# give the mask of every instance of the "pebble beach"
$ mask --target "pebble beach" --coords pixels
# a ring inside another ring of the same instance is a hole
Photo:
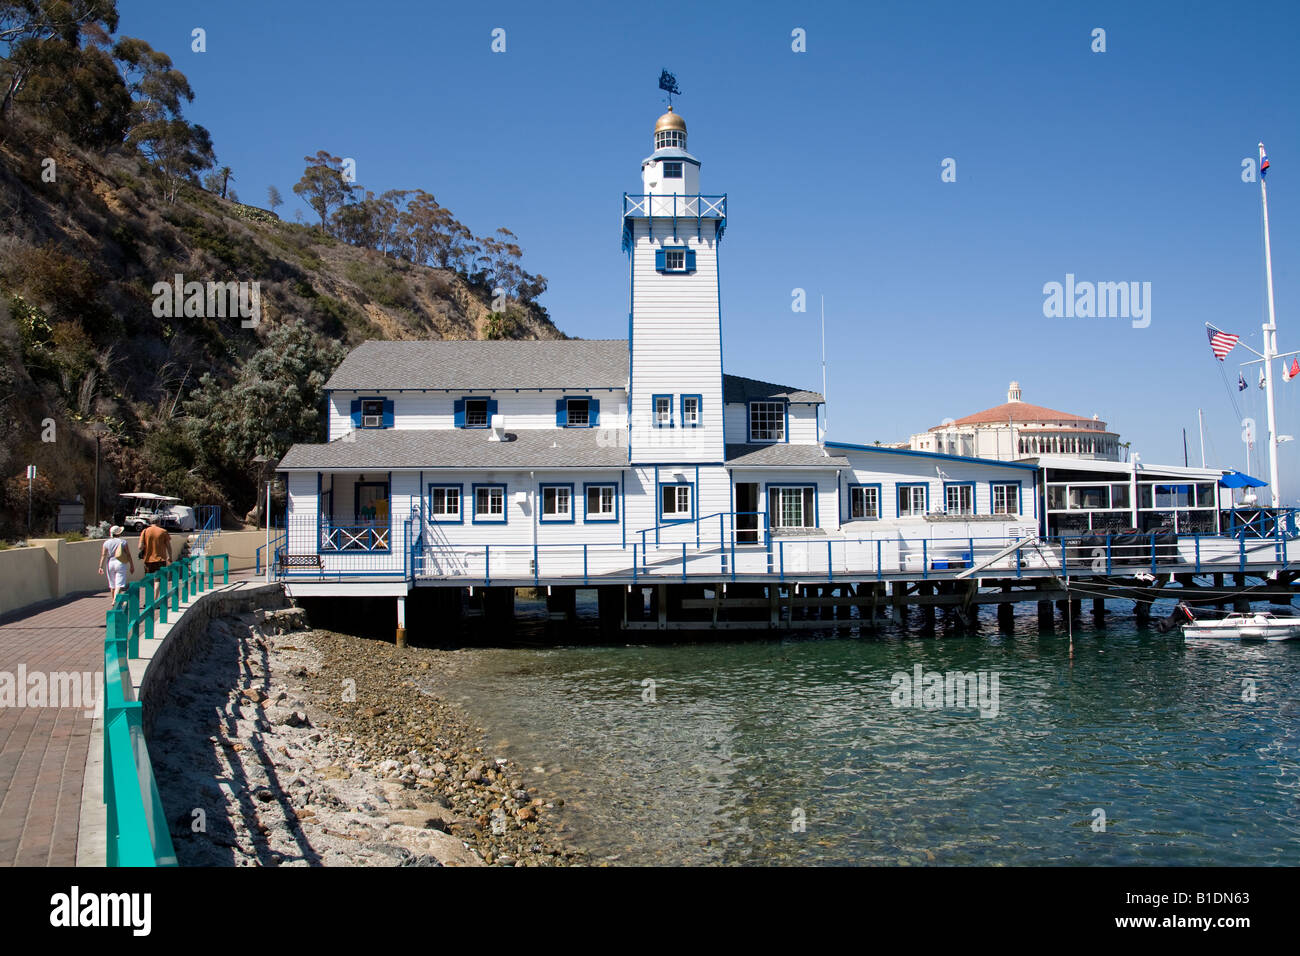
[[[302,611],[294,608],[217,619],[209,627],[210,643],[174,682],[157,712],[148,748],[181,866],[561,866],[587,863],[584,853],[564,843],[564,804],[561,796],[539,791],[510,760],[485,750],[482,732],[459,709],[420,688],[429,677],[453,669],[456,652],[396,647],[390,643],[307,628]]]

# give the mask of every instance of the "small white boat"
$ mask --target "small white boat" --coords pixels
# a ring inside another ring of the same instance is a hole
[[[1186,639],[1252,640],[1282,641],[1300,638],[1300,618],[1275,615],[1269,612],[1234,612],[1221,619],[1194,619],[1188,614],[1189,619],[1183,626],[1183,634]]]

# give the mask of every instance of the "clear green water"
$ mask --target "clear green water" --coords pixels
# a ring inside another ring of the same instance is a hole
[[[1132,619],[1112,615],[1104,632],[1076,629],[1073,662],[1064,630],[1039,637],[1034,616],[1018,618],[1015,635],[1000,635],[987,612],[979,635],[923,638],[886,627],[878,636],[792,634],[778,640],[627,646],[467,649],[457,678],[433,689],[461,701],[486,729],[493,754],[515,758],[547,792],[564,797],[572,840],[599,857],[630,864],[1082,864],[1269,865],[1300,864],[1300,643],[1191,646],[1178,635],[1138,631]],[[974,710],[897,707],[891,677],[920,664],[926,670],[998,673],[998,715],[984,719]],[[643,700],[646,678],[655,681],[655,701]],[[1254,681],[1256,700],[1242,700],[1247,679]],[[1099,830],[1096,809],[1106,812],[1106,829]]]

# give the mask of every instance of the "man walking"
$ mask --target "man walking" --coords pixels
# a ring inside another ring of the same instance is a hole
[[[162,518],[156,515],[141,533],[138,542],[140,555],[147,573],[154,573],[170,561],[170,535],[162,526]]]

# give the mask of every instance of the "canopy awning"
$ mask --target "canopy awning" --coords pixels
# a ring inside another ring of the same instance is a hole
[[[1268,483],[1260,479],[1235,471],[1233,471],[1223,476],[1219,481],[1220,486],[1227,488],[1265,487]]]

